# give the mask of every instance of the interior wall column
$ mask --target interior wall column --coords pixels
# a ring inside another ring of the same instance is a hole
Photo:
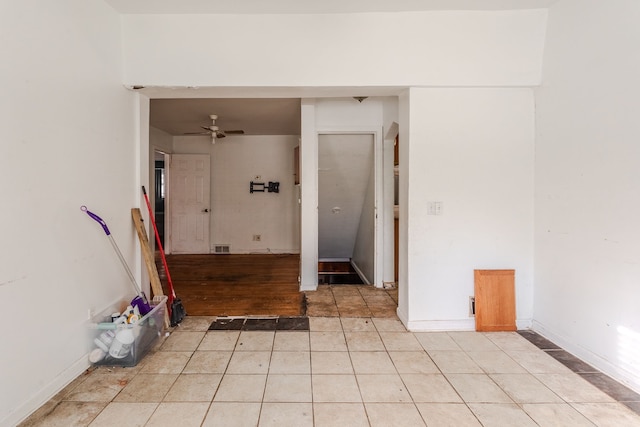
[[[315,99],[301,99],[301,140],[299,152],[300,157],[301,211],[300,255],[301,261],[301,271],[300,290],[316,290],[318,285],[318,182],[317,178],[318,172],[318,137],[316,127],[316,115]]]
[[[135,134],[138,139],[135,144],[136,150],[135,155],[134,166],[137,170],[136,176],[137,180],[134,184],[136,188],[134,199],[131,205],[133,207],[141,207],[141,201],[142,197],[141,186],[143,185],[148,189],[151,170],[150,165],[150,146],[149,135],[150,99],[137,91],[135,98],[136,107],[134,111],[136,115],[134,123],[136,127]],[[134,252],[135,260],[132,266],[135,266],[135,274],[141,285],[143,291],[147,295],[151,295],[149,287],[150,280],[142,258],[142,254],[139,249]],[[147,209],[141,209],[141,213],[147,224],[150,224]],[[137,241],[136,233],[132,222],[132,238]],[[155,238],[149,235],[149,241],[155,243]],[[146,233],[150,233],[149,228]]]
[[[409,218],[408,214],[409,182],[409,151],[411,142],[410,137],[411,132],[410,113],[410,88],[399,96],[398,103],[399,127],[399,193],[399,225],[398,248],[399,252],[398,275],[398,307],[397,312],[398,316],[406,327],[410,318],[409,296],[410,290],[409,286],[408,235]]]

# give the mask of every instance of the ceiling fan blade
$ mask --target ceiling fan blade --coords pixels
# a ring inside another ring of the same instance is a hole
[[[191,132],[187,133],[183,133],[183,135],[209,135],[212,133],[210,132]]]
[[[215,135],[217,139],[220,139],[226,137],[226,136],[225,132],[221,131],[217,131]]]
[[[228,135],[242,135],[245,133],[244,130],[224,130],[223,132]]]

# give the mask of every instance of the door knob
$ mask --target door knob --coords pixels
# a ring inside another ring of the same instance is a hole
[[[204,208],[202,212],[207,213],[210,211],[208,210],[210,209],[206,208],[205,209]]]

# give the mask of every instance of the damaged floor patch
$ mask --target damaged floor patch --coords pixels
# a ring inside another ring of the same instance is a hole
[[[309,321],[308,317],[272,317],[268,318],[219,318],[210,325],[209,331],[222,330],[263,331],[284,331],[288,330],[297,331],[309,331]]]

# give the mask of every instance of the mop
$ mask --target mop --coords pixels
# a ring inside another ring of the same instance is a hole
[[[125,269],[136,292],[136,296],[131,302],[131,306],[137,306],[140,313],[143,316],[150,312],[152,309],[145,294],[142,292],[125,260],[112,235],[106,223],[102,218],[88,210],[88,208],[84,205],[80,207],[82,211],[87,213],[87,215],[100,224],[108,238],[118,257]]]

